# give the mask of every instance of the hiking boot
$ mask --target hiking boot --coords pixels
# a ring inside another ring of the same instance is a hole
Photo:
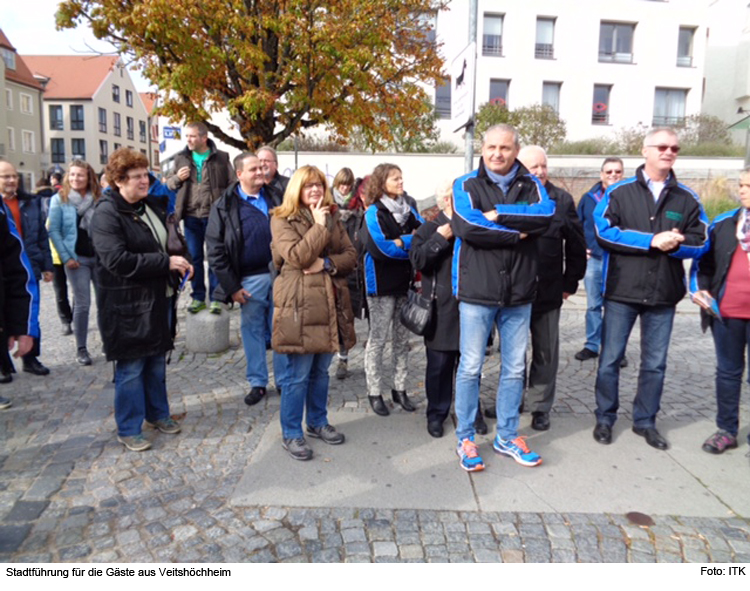
[[[192,314],[195,314],[207,308],[205,302],[193,299],[191,303],[187,308],[187,311]]]
[[[250,392],[245,396],[244,400],[245,404],[251,406],[256,404],[262,400],[265,396],[267,392],[265,387],[252,387]]]
[[[282,446],[294,460],[306,461],[311,459],[313,455],[312,449],[308,445],[303,436],[295,439],[282,439]]]
[[[3,410],[8,408],[12,405],[12,401],[6,397],[0,396],[0,410]]]
[[[596,358],[598,357],[598,353],[592,350],[584,347],[581,351],[577,352],[574,356],[576,360],[583,361]]]
[[[723,430],[718,430],[703,443],[702,448],[706,452],[714,454],[720,454],[729,449],[737,448],[738,445],[736,437]]]
[[[479,455],[477,446],[472,438],[466,438],[459,443],[456,450],[460,460],[460,466],[465,470],[471,472],[484,470],[485,466],[482,459]]]
[[[33,357],[28,359],[24,359],[23,364],[23,371],[36,375],[41,376],[45,376],[49,374],[50,370],[45,366],[37,359],[37,358]]]
[[[222,307],[220,303],[221,302],[213,301],[210,305],[210,313],[216,315],[220,315],[222,311]]]
[[[84,366],[88,366],[92,365],[92,361],[90,356],[86,348],[80,348],[77,352],[76,360],[78,364]]]
[[[341,380],[345,379],[348,373],[348,361],[344,359],[339,359],[335,375],[337,379]]]
[[[117,440],[125,446],[129,450],[139,452],[147,450],[151,448],[151,443],[141,434],[131,436],[119,436],[118,434]]]
[[[181,428],[178,422],[170,417],[166,417],[168,418],[158,420],[153,423],[148,423],[153,427],[163,433],[168,434],[177,434],[181,432]]]
[[[322,427],[314,428],[307,425],[307,435],[313,438],[320,439],[325,443],[332,445],[336,445],[343,444],[345,440],[345,436],[341,433],[337,432],[335,428],[332,425],[328,424]]]
[[[534,452],[530,451],[525,441],[525,437],[519,436],[512,440],[506,440],[497,435],[493,443],[493,449],[498,453],[512,457],[516,462],[524,466],[531,467],[536,466],[542,463],[541,457]]]

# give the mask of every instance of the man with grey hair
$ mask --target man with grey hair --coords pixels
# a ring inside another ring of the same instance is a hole
[[[554,213],[554,205],[543,186],[517,159],[519,149],[518,134],[511,125],[496,125],[488,129],[484,135],[480,168],[454,181],[454,214],[451,221],[452,230],[456,237],[452,270],[453,291],[459,302],[460,330],[460,359],[456,379],[457,451],[461,467],[468,471],[484,470],[484,464],[474,441],[474,425],[479,399],[479,384],[487,341],[493,324],[500,332],[502,369],[496,395],[497,433],[492,447],[497,453],[510,456],[523,466],[535,466],[541,463],[541,457],[530,450],[518,433],[519,411],[522,395],[531,308],[536,295],[537,281],[537,252],[534,238],[546,232]]]
[[[547,154],[541,146],[527,146],[520,150],[518,158],[526,167],[544,185],[549,197],[556,204],[554,217],[546,232],[536,239],[538,254],[538,278],[539,288],[532,307],[530,327],[532,348],[532,357],[529,369],[525,408],[532,413],[531,429],[542,431],[548,430],[550,426],[549,414],[555,399],[557,373],[559,362],[559,330],[560,310],[564,300],[577,291],[578,283],[584,276],[586,268],[586,250],[582,225],[576,213],[575,205],[571,195],[548,180]]]
[[[604,317],[602,331],[602,346],[596,382],[596,424],[593,435],[597,443],[610,444],[619,406],[619,369],[635,320],[640,318],[641,334],[641,357],[636,394],[633,405],[633,432],[645,438],[649,446],[665,451],[669,444],[656,428],[655,419],[660,407],[669,344],[676,305],[686,294],[683,259],[700,257],[708,246],[708,221],[696,193],[677,181],[672,169],[680,149],[677,134],[670,128],[656,128],[645,136],[642,152],[646,162],[636,170],[635,176],[610,187],[594,211],[596,237],[604,252]]]
[[[185,237],[194,268],[194,274],[191,280],[192,294],[192,301],[188,308],[189,313],[197,313],[206,308],[206,295],[204,260],[204,250],[205,234],[211,208],[231,183],[235,176],[227,153],[217,149],[216,145],[208,136],[207,126],[202,121],[186,124],[185,131],[187,146],[175,155],[173,171],[167,179],[167,187],[176,192],[175,217],[183,221]],[[211,313],[221,314],[221,306],[213,296],[217,283],[213,270],[209,267],[209,286],[208,295],[211,302]]]
[[[278,158],[275,149],[268,145],[260,147],[257,151],[257,155],[260,161],[263,171],[266,185],[276,192],[279,199],[283,200],[283,197],[290,179],[290,178],[280,174],[278,171]]]

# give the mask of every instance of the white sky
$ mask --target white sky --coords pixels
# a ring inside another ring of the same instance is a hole
[[[60,31],[55,30],[55,13],[60,0],[2,0],[3,7],[0,16],[0,27],[20,55],[69,55],[95,52],[110,53],[113,49],[111,45],[97,40],[86,25],[82,25],[77,28]],[[149,83],[136,72],[129,70],[137,91],[149,91]]]

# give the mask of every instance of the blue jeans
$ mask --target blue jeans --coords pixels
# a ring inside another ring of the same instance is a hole
[[[479,400],[479,390],[482,366],[485,358],[485,349],[492,326],[496,323],[500,336],[502,367],[496,397],[497,423],[497,434],[503,439],[514,439],[518,436],[519,408],[523,393],[525,369],[525,355],[527,347],[532,304],[509,307],[488,306],[459,302],[460,322],[460,358],[456,379],[455,409],[458,423],[456,433],[459,441],[475,435],[474,426]]]
[[[166,386],[166,363],[164,354],[154,356],[128,360],[117,360],[115,366],[115,418],[119,436],[131,436],[140,434],[144,419],[151,423],[170,417]]]
[[[633,409],[633,426],[640,428],[655,427],[655,415],[659,412],[664,381],[669,343],[671,335],[675,310],[674,306],[644,306],[605,300],[602,333],[602,346],[596,382],[596,421],[611,426],[615,423],[619,406],[619,381],[620,363],[624,356],[628,339],[636,320],[640,315],[641,329],[641,357],[637,389]]]
[[[603,300],[602,293],[602,268],[603,264],[602,260],[592,257],[587,260],[587,264],[584,282],[587,298],[587,308],[585,317],[586,337],[585,348],[598,353],[600,349],[601,343],[602,311]]]
[[[272,283],[270,274],[266,273],[242,278],[242,288],[252,295],[241,307],[241,334],[246,360],[246,378],[251,387],[266,387],[268,383],[268,368],[266,360],[266,340],[267,320],[272,311]],[[285,356],[273,353],[273,361],[275,382],[277,387],[283,385],[286,363]]]
[[[318,354],[295,354],[283,355],[286,359],[286,374],[281,398],[280,411],[280,419],[283,439],[294,439],[303,437],[302,422],[304,412],[306,411],[306,424],[312,428],[319,428],[328,424],[327,409],[329,378],[329,367],[333,357],[333,353],[320,353]]]
[[[717,360],[716,379],[717,416],[716,423],[718,428],[728,432],[736,437],[739,426],[739,408],[743,373],[745,364],[745,352],[749,351],[748,362],[748,371],[750,375],[750,320],[726,318],[721,322],[715,319],[712,325],[712,332],[714,340]]]
[[[194,269],[194,274],[191,280],[192,292],[192,299],[205,302],[206,296],[204,260],[204,253],[205,233],[208,222],[208,218],[200,218],[189,216],[183,217],[184,227],[184,232],[187,245]],[[218,280],[209,267],[209,299],[213,300],[213,293],[218,284]]]

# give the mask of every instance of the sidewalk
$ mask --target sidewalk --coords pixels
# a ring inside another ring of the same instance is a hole
[[[695,561],[750,562],[750,460],[745,456],[750,410],[747,384],[743,390],[740,448],[714,458],[699,448],[714,428],[713,345],[710,336],[701,334],[696,309],[686,301],[677,310],[659,424],[671,445],[669,452],[657,452],[630,431],[630,410],[637,372],[638,334],[628,347],[630,366],[621,373],[622,409],[612,446],[600,446],[591,439],[595,364],[572,359],[583,343],[584,295],[578,294],[564,305],[561,322],[561,362],[551,430],[541,434],[528,429],[529,415],[522,416],[522,431],[545,460],[538,468],[524,468],[490,450],[491,435],[479,439],[487,470],[470,475],[459,469],[451,426],[443,439],[432,439],[425,430],[423,383],[425,359],[420,338],[413,339],[409,390],[420,404],[416,414],[396,410],[386,419],[368,409],[361,342],[350,352],[350,375],[345,381],[331,380],[331,420],[348,436],[345,446],[328,447],[313,439],[314,459],[307,463],[292,461],[280,447],[278,419],[279,397],[273,392],[256,407],[245,406],[244,358],[239,342],[239,313],[232,310],[232,348],[222,355],[187,354],[180,337],[167,371],[172,412],[182,419],[183,433],[173,437],[146,430],[155,447],[142,455],[126,451],[116,441],[112,405],[112,365],[104,362],[92,313],[90,345],[94,366],[77,367],[73,337],[60,337],[51,285],[42,285],[43,361],[53,372],[44,378],[21,373],[1,389],[15,404],[0,414],[0,561],[214,562],[279,561],[429,561],[486,562],[611,561],[652,562]],[[481,396],[486,402],[494,399],[499,360],[497,352],[487,358]],[[629,511],[648,515],[655,524],[644,528],[628,520]],[[367,324],[359,323],[357,336],[363,341]]]

